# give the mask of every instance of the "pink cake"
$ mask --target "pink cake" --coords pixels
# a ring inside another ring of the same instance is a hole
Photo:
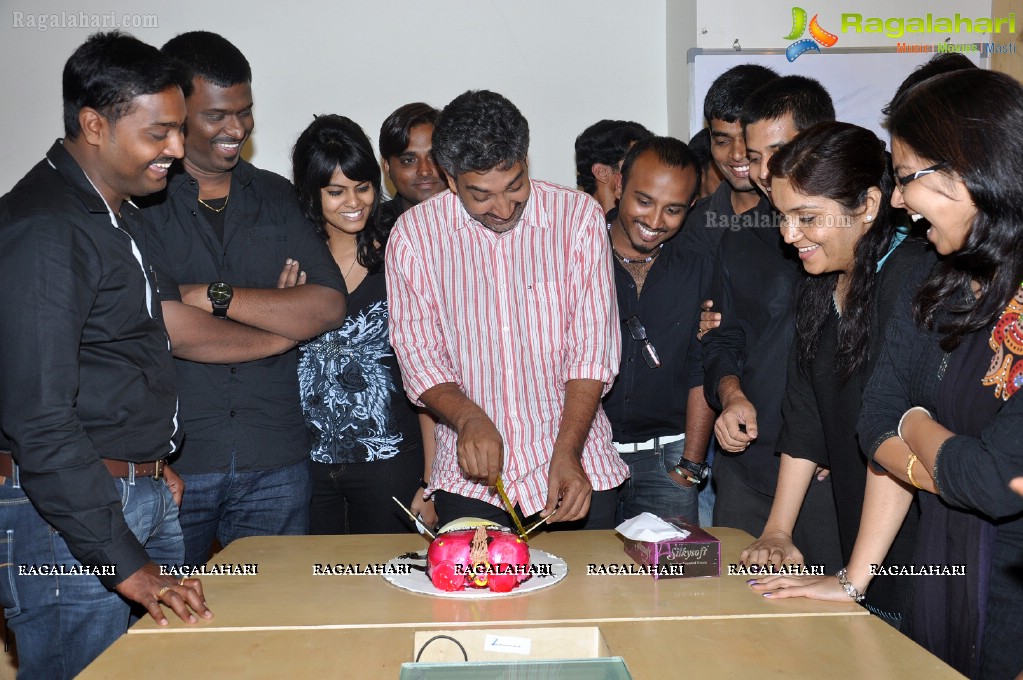
[[[467,588],[488,588],[494,592],[508,592],[529,577],[530,558],[528,544],[509,529],[483,520],[463,519],[447,524],[431,543],[427,553],[426,573],[435,587],[444,591],[461,591]]]

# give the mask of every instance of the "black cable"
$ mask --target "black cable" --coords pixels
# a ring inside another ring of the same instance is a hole
[[[428,645],[439,639],[444,639],[449,640],[455,643],[461,651],[466,662],[468,661],[468,657],[467,652],[463,645],[456,639],[447,635],[436,635],[425,642],[420,649],[415,658],[415,662],[419,662],[422,655]]]

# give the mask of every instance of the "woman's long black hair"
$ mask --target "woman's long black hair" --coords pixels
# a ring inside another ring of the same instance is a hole
[[[877,295],[877,264],[889,251],[897,234],[896,226],[890,218],[890,199],[894,184],[889,158],[882,142],[870,131],[855,125],[839,122],[824,122],[805,130],[778,151],[769,162],[772,179],[785,178],[803,195],[824,197],[838,202],[849,216],[862,210],[869,189],[876,187],[881,192],[881,199],[869,230],[857,241],[849,286],[838,327],[838,351],[835,360],[835,372],[845,381],[865,364],[869,355],[871,318]],[[800,370],[808,372],[816,355],[825,322],[831,313],[839,272],[804,277],[797,294],[797,317],[796,338]]]
[[[968,69],[935,76],[913,87],[897,102],[886,124],[893,137],[906,145],[928,163],[946,162],[949,166],[938,173],[947,182],[958,176],[963,182],[978,210],[961,249],[942,258],[917,292],[915,314],[917,324],[942,332],[941,346],[946,352],[956,349],[965,335],[989,326],[1001,314],[1023,279],[1023,86],[1007,75],[980,69]],[[970,294],[973,280],[981,286],[979,298]]]

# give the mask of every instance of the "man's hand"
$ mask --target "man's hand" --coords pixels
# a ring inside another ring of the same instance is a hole
[[[171,576],[160,574],[158,565],[149,562],[115,587],[116,591],[125,598],[143,605],[158,625],[164,626],[169,623],[161,607],[161,603],[168,606],[184,621],[195,624],[198,620],[193,612],[206,619],[212,618],[213,614],[205,603],[202,585],[199,579],[187,578],[180,582]]]
[[[423,490],[418,487],[410,504],[410,509],[413,515],[419,517],[424,525],[432,531],[436,529],[439,519],[434,502],[432,498],[428,500],[423,497]]]
[[[758,435],[756,415],[756,409],[746,397],[739,386],[738,379],[733,376],[727,376],[722,379],[720,388],[723,410],[715,422],[714,431],[722,448],[729,452],[735,453],[744,451]]]
[[[575,521],[588,516],[592,486],[582,466],[578,455],[566,450],[560,451],[555,449],[549,466],[548,481],[548,496],[547,503],[540,515],[546,517],[553,515],[548,521],[552,522]]]
[[[714,431],[722,448],[729,452],[736,453],[745,451],[753,440],[757,439],[757,430],[756,411],[751,402],[743,397],[732,401],[724,409],[715,422]]]
[[[463,473],[468,479],[479,482],[491,487],[495,486],[499,475],[503,467],[503,438],[493,422],[482,410],[478,410],[457,427],[457,444],[456,448],[459,465]]]
[[[765,531],[763,535],[742,551],[739,560],[741,564],[764,566],[771,565],[778,567],[785,565],[803,565],[804,557],[794,544],[790,535],[780,531]]]
[[[168,464],[163,467],[164,473],[164,480],[172,495],[173,501],[176,506],[180,508],[185,485],[182,479]]]
[[[703,302],[701,306],[701,312],[698,332],[697,336],[700,340],[705,333],[720,326],[721,322],[721,314],[710,311],[713,306],[713,301],[709,299]]]
[[[300,270],[299,261],[288,258],[279,276],[276,288],[289,288],[298,285],[304,285],[307,279],[306,272]]]

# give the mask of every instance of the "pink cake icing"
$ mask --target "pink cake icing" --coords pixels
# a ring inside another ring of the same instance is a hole
[[[427,553],[427,564],[426,573],[435,587],[444,591],[461,591],[467,588],[488,588],[494,592],[508,592],[529,577],[530,558],[528,544],[509,529],[490,523],[483,523],[470,528],[456,528],[441,532],[431,543]],[[465,525],[463,521],[457,521],[446,526]]]

